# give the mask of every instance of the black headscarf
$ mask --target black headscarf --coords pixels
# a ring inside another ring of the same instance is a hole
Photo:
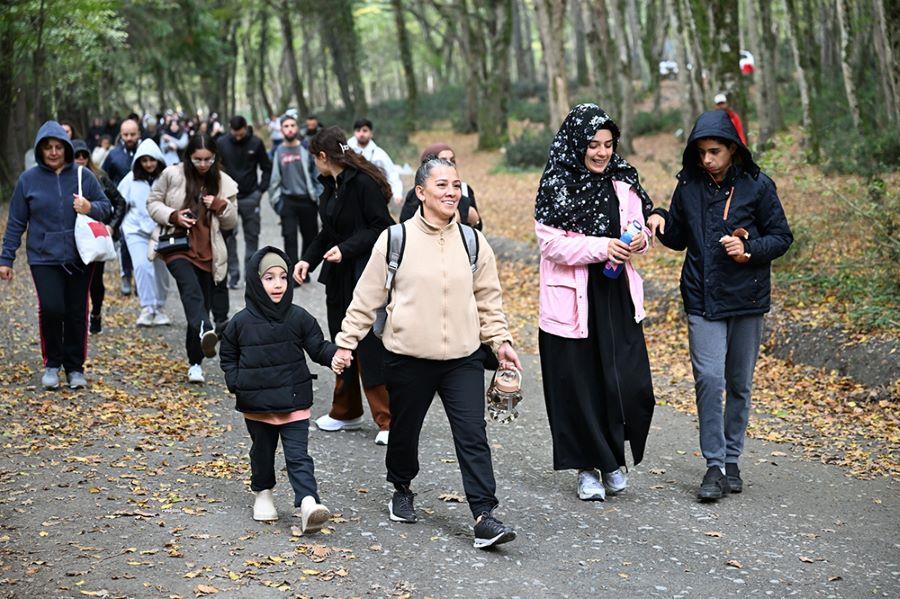
[[[620,231],[611,231],[609,214],[611,202],[615,201],[612,180],[628,183],[641,199],[645,218],[653,208],[652,201],[640,184],[637,170],[615,152],[620,135],[620,129],[597,104],[588,103],[578,105],[571,110],[554,138],[549,153],[548,161],[541,179],[536,201],[535,218],[538,222],[551,227],[592,236],[619,237]],[[607,129],[612,133],[614,154],[603,173],[592,173],[584,164],[587,146],[599,129]]]
[[[280,322],[284,321],[292,307],[293,295],[293,283],[291,279],[293,264],[291,260],[283,250],[269,245],[258,250],[249,260],[246,273],[245,304],[248,310],[267,320]],[[279,303],[273,302],[264,289],[261,278],[257,271],[264,256],[271,252],[280,255],[288,266],[288,279],[287,288]]]

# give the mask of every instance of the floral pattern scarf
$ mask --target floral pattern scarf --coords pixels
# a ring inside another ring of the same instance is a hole
[[[597,104],[586,103],[575,106],[563,122],[550,147],[548,161],[541,179],[536,200],[535,219],[544,225],[563,230],[601,237],[619,237],[621,231],[611,231],[610,211],[617,205],[612,181],[621,181],[630,185],[641,199],[645,218],[653,208],[652,201],[640,184],[637,170],[615,152],[603,173],[594,173],[588,170],[584,163],[587,146],[599,129],[604,128],[609,129],[613,135],[613,147],[615,151],[620,135],[620,129]]]

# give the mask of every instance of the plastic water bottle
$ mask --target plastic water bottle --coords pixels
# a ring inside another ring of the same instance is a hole
[[[631,243],[634,238],[643,230],[639,221],[633,220],[620,238],[620,241],[627,245]],[[613,265],[611,261],[608,260],[603,270],[603,274],[610,279],[617,279],[623,270],[624,264]]]

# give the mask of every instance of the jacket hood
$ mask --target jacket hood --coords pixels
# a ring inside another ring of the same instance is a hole
[[[699,116],[689,136],[687,145],[684,151],[682,165],[684,172],[695,176],[703,172],[700,163],[699,153],[696,144],[698,140],[712,137],[724,139],[737,145],[737,154],[739,158],[736,162],[754,179],[759,175],[760,169],[753,159],[751,151],[741,141],[728,113],[724,110],[717,109],[703,113]]]
[[[63,141],[65,150],[65,163],[72,163],[74,159],[74,150],[73,145],[66,132],[60,124],[53,120],[45,122],[40,128],[35,138],[34,146],[34,154],[37,164],[44,165],[39,145],[45,140],[53,138]]]
[[[286,253],[281,249],[271,246],[266,246],[257,251],[250,259],[245,277],[245,301],[247,309],[256,315],[271,321],[283,321],[287,316],[293,304],[293,283],[292,279],[293,263]],[[276,304],[270,299],[263,286],[261,278],[257,273],[262,258],[269,252],[279,254],[288,266],[288,283],[287,288],[280,302]]]
[[[73,151],[73,156],[79,152],[86,152],[90,155],[90,151],[85,141],[81,139],[71,140]]]
[[[149,138],[141,141],[136,150],[132,162],[132,166],[138,163],[141,157],[146,156],[150,156],[161,162],[165,161],[163,154],[156,142]]]

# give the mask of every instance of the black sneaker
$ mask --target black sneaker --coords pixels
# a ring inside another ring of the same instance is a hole
[[[219,339],[218,335],[212,330],[203,331],[203,328],[201,324],[201,331],[200,336],[202,352],[206,358],[214,358],[217,354],[217,346]]]
[[[743,482],[740,476],[740,471],[737,463],[726,463],[725,467],[726,471],[726,476],[729,488],[731,493],[741,493],[742,491]]]
[[[102,322],[100,314],[90,314],[90,325],[89,332],[92,334],[97,334],[102,332]]]
[[[710,467],[707,471],[700,486],[698,493],[698,499],[702,501],[715,501],[722,498],[729,493],[730,489],[727,478],[718,467]]]
[[[417,522],[417,516],[414,509],[413,500],[415,495],[407,488],[395,490],[391,501],[388,506],[389,508],[390,520],[395,522],[412,523]]]
[[[516,538],[516,532],[510,527],[505,525],[489,513],[484,512],[474,526],[475,541],[474,539],[474,547],[483,549],[512,541]]]

